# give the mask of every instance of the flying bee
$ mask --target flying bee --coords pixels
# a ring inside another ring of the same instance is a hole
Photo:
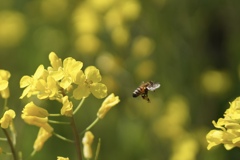
[[[150,82],[144,82],[134,91],[132,96],[134,97],[134,98],[139,96],[140,94],[141,96],[141,97],[149,102],[150,102],[150,99],[148,97],[148,91],[154,91],[161,86],[160,85],[159,83],[155,83],[152,81],[148,81]]]

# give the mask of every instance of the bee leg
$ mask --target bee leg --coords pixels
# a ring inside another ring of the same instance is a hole
[[[147,96],[147,100],[149,104],[150,102],[150,100]]]
[[[150,103],[150,99],[149,99],[147,94],[142,94],[142,96],[141,94],[142,98],[148,101],[148,103]]]

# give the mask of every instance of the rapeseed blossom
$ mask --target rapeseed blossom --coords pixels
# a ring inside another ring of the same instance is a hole
[[[43,108],[38,106],[32,101],[26,104],[22,112],[21,118],[27,123],[39,127],[39,132],[33,146],[35,152],[41,150],[45,142],[53,135],[57,136],[57,137],[67,141],[72,142],[72,140],[64,137],[54,132],[53,127],[48,123],[59,123],[53,120],[52,121],[48,120],[49,116],[64,116],[69,117],[74,122],[74,116],[76,110],[77,112],[86,97],[87,97],[91,94],[99,99],[103,98],[107,96],[107,87],[105,84],[101,83],[102,77],[99,70],[94,66],[90,66],[86,67],[84,71],[82,70],[83,64],[81,61],[78,61],[71,57],[68,57],[64,59],[59,58],[56,53],[52,52],[49,55],[50,66],[44,67],[41,63],[38,67],[33,75],[31,76],[26,75],[21,78],[20,83],[20,88],[24,88],[23,92],[19,99],[21,99],[25,97],[30,98],[31,96],[35,96],[40,100],[45,100],[45,99],[58,101],[62,107],[59,110],[60,114],[49,114],[47,110]],[[97,120],[89,126],[93,126],[98,120],[103,118],[110,109],[118,103],[120,102],[119,97],[114,95],[115,94],[110,94],[103,102],[97,114]],[[88,159],[92,157],[92,152],[91,145],[94,138],[93,134],[89,131],[89,127],[84,131],[87,131],[82,141],[84,146],[83,151],[84,157],[88,158]],[[72,99],[78,100],[82,100],[79,104],[77,108],[74,108],[74,105]],[[0,90],[5,89],[7,83],[3,82],[1,87],[1,78],[0,81]],[[59,155],[58,160],[68,160],[68,158],[60,157]],[[72,127],[76,127],[74,123],[70,123]],[[75,128],[74,132],[78,132]],[[60,121],[59,124],[63,124]],[[78,133],[74,134],[78,136]],[[1,71],[0,74],[1,77]]]
[[[79,99],[88,97],[91,92],[95,97],[100,99],[106,97],[107,93],[107,88],[105,84],[101,83],[100,84],[101,79],[102,79],[99,71],[96,67],[92,66],[90,66],[85,69],[84,74],[82,71],[78,72],[78,76],[77,77],[76,82],[78,85],[78,87],[74,90],[73,95],[75,99]]]
[[[8,84],[8,79],[9,79],[11,75],[9,71],[5,70],[0,70],[0,93],[2,97],[3,98],[7,99],[9,96],[10,95],[8,86],[9,82]]]
[[[51,76],[56,80],[54,81],[59,81],[59,84],[61,88],[66,89],[73,83],[75,83],[77,77],[77,73],[80,72],[81,68],[82,68],[83,64],[81,61],[77,61],[71,57],[64,59],[63,64],[60,58],[53,52],[52,51],[49,55],[49,59],[52,66],[53,67],[48,67],[48,71],[50,75]]]
[[[69,101],[68,96],[66,96],[62,98],[62,103],[63,105],[61,109],[61,114],[67,116],[67,117],[71,117],[73,114],[73,105],[71,101]]]
[[[44,128],[46,131],[51,133],[53,130],[53,129],[48,123],[48,111],[42,108],[37,106],[32,102],[29,102],[24,108],[21,116],[23,120],[27,123],[31,125],[33,125]]]
[[[45,78],[44,73],[46,73],[43,65],[39,65],[39,66],[35,72],[33,76],[23,76],[20,81],[20,88],[25,88],[20,98],[21,99],[25,97],[26,95],[28,98],[31,97],[33,95],[35,95],[39,93],[39,91],[35,89],[38,87],[36,87],[39,83],[39,79],[43,78],[44,76]]]
[[[240,147],[240,123],[239,125],[240,119],[240,97],[238,97],[231,103],[230,104],[230,108],[225,111],[224,118],[219,118],[217,122],[213,121],[213,124],[218,130],[215,129],[210,131],[207,135],[206,137],[208,144],[207,150],[208,148],[208,150],[215,146],[220,144],[224,144],[224,147],[228,150],[229,150],[235,147]]]

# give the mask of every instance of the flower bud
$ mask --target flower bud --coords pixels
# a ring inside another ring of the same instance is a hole
[[[119,97],[114,95],[113,93],[109,95],[103,102],[99,110],[98,111],[97,115],[100,119],[104,118],[104,117],[109,110],[114,106],[120,102]]]
[[[82,138],[83,148],[83,153],[85,158],[88,159],[92,158],[92,150],[91,145],[93,141],[94,137],[94,135],[89,131],[88,130],[85,134],[83,140]]]
[[[5,129],[9,127],[9,126],[12,122],[13,118],[15,118],[15,111],[10,109],[11,110],[7,110],[4,114],[2,118],[0,119],[1,127]]]

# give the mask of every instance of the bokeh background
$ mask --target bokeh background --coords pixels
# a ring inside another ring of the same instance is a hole
[[[207,152],[205,136],[213,128],[212,121],[222,117],[230,102],[239,96],[240,60],[240,1],[234,0],[227,1],[223,0],[181,0],[87,0],[78,1],[70,0],[6,0],[0,0],[0,68],[11,71],[10,87],[11,95],[8,105],[18,113],[15,122],[18,135],[17,140],[17,149],[21,151],[25,160],[32,151],[32,146],[38,131],[37,127],[27,125],[20,119],[21,111],[28,99],[19,100],[22,91],[19,87],[19,80],[24,75],[33,75],[38,65],[49,66],[48,54],[53,50],[63,59],[70,56],[83,62],[84,66],[95,65],[100,69],[104,83],[108,86],[108,93],[114,93],[120,96],[121,102],[108,113],[106,117],[91,130],[96,137],[92,147],[96,149],[98,139],[101,138],[101,148],[98,160],[216,160],[239,159],[239,148],[227,152],[221,145]],[[76,159],[75,147],[52,136],[46,143],[43,149],[31,159],[43,159],[52,160],[59,156],[68,157],[72,160]],[[97,110],[103,101],[90,96],[76,116],[79,130],[83,130],[95,119]],[[161,88],[148,94],[152,103],[148,103],[140,98],[132,99],[132,93],[142,82],[151,80],[161,83]],[[70,138],[72,135],[70,127],[65,126],[53,125],[56,132]],[[0,159],[11,159],[0,154]],[[46,102],[46,106],[58,104]],[[4,142],[0,142],[0,146],[6,146]]]

